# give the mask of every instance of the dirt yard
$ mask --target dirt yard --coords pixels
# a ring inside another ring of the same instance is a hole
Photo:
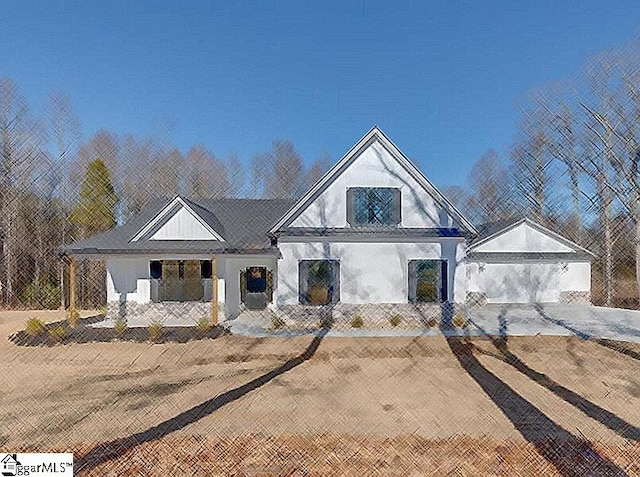
[[[30,347],[13,345],[6,337],[20,329],[35,312],[1,312],[0,317],[0,361],[3,371],[0,398],[0,451],[74,449],[76,466],[85,475],[441,475],[616,475],[640,475],[640,344],[583,340],[576,337],[478,338],[347,338],[331,337],[249,338],[226,335],[201,341],[161,344],[119,342]],[[58,312],[37,314],[48,322],[62,318]]]

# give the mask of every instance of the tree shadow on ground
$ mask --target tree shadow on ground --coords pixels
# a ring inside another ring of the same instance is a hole
[[[640,352],[637,351],[625,345],[620,341],[612,340],[596,337],[580,330],[568,324],[562,320],[550,317],[544,310],[544,307],[540,304],[535,304],[534,307],[542,319],[555,324],[564,328],[582,339],[591,341],[619,353],[640,361]]]
[[[613,413],[601,407],[553,380],[544,374],[536,371],[525,363],[508,348],[507,325],[506,311],[504,308],[499,315],[499,328],[501,332],[499,336],[488,335],[482,327],[471,320],[469,320],[484,336],[488,337],[500,354],[499,358],[504,362],[510,365],[533,381],[547,389],[566,402],[572,405],[589,417],[599,422],[624,438],[640,441],[640,429],[617,416]],[[472,343],[472,349],[477,349]]]
[[[139,445],[160,439],[175,431],[179,430],[213,413],[222,407],[265,385],[277,377],[291,370],[312,358],[316,352],[321,342],[331,327],[331,323],[326,323],[324,327],[318,332],[309,345],[301,354],[293,358],[271,371],[260,376],[245,384],[223,393],[211,399],[189,409],[155,426],[143,431],[96,446],[76,461],[75,470],[78,472],[91,470],[101,464],[119,458]]]
[[[461,366],[500,410],[527,442],[531,443],[536,449],[561,475],[574,477],[590,475],[624,476],[628,475],[624,470],[600,454],[588,441],[577,437],[556,423],[494,374],[481,364],[473,353],[474,347],[468,336],[461,337],[447,336],[448,345]],[[443,319],[443,327],[452,320]],[[449,329],[442,329],[444,336]]]

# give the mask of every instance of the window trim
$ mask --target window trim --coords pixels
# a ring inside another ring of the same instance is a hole
[[[449,288],[449,261],[445,258],[419,258],[409,260],[407,265],[408,275],[408,291],[407,295],[409,303],[420,304],[437,304],[449,302],[450,289]],[[438,297],[436,301],[418,301],[417,296],[417,287],[418,285],[417,276],[415,272],[415,264],[418,262],[438,262],[440,265],[440,285],[438,288]]]
[[[318,259],[298,259],[298,303],[307,306],[323,306],[332,305],[340,302],[340,285],[341,279],[340,260],[336,259],[329,259],[322,258]],[[309,263],[315,263],[317,262],[328,262],[330,265],[330,271],[331,275],[329,288],[331,295],[330,301],[328,303],[313,305],[309,303],[308,292],[308,268],[304,272],[303,265],[308,266]]]
[[[347,188],[347,224],[352,227],[357,228],[396,228],[400,226],[402,218],[402,193],[400,187],[357,186],[359,187],[351,187]],[[376,189],[387,190],[392,192],[391,213],[391,223],[387,224],[365,223],[361,224],[356,222],[356,209],[355,205],[357,190],[374,190]]]

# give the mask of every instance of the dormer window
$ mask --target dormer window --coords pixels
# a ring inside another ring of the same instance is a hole
[[[382,226],[393,227],[399,225],[400,221],[401,200],[400,189],[394,188],[370,187],[358,187],[347,189],[347,221],[351,226],[362,227],[378,227]]]

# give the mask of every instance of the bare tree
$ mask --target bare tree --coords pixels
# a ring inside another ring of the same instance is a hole
[[[54,145],[52,171],[51,176],[52,186],[51,202],[46,205],[50,211],[53,204],[57,204],[57,228],[59,235],[54,242],[57,245],[63,245],[68,243],[69,229],[69,214],[72,207],[72,190],[69,183],[69,166],[73,156],[76,152],[80,142],[81,134],[79,120],[74,111],[69,94],[59,92],[53,92],[48,95],[44,106],[46,123],[48,134]],[[60,305],[63,310],[65,306],[64,285],[64,263],[59,261],[59,274]]]
[[[291,142],[287,141],[278,140],[273,143],[269,152],[263,156],[264,194],[264,198],[294,198],[299,196],[303,191],[303,162],[301,157],[297,152]]]
[[[185,186],[187,195],[194,199],[217,198],[228,197],[230,188],[229,183],[227,167],[223,161],[219,160],[207,149],[203,146],[199,145],[191,148],[185,158],[186,177]]]
[[[16,294],[15,285],[18,255],[20,243],[25,243],[26,237],[19,237],[20,223],[19,225],[20,193],[29,187],[29,178],[36,163],[39,152],[36,147],[41,139],[37,126],[29,115],[27,106],[15,82],[8,78],[0,78],[0,227],[2,234],[3,267],[2,294],[4,305],[10,305]]]
[[[509,218],[514,212],[511,197],[511,185],[508,171],[495,150],[491,149],[483,154],[473,167],[468,179],[470,193],[466,208],[472,219],[479,223],[487,223]]]
[[[526,110],[518,132],[519,138],[511,153],[514,176],[517,191],[524,202],[522,206],[531,213],[533,219],[540,223],[544,223],[548,210],[550,179],[549,170],[552,162],[548,153],[548,139],[545,126],[538,116],[536,111]]]
[[[245,181],[245,169],[237,154],[231,153],[227,159],[227,163],[229,187],[228,195],[231,197],[239,197],[243,192]]]

